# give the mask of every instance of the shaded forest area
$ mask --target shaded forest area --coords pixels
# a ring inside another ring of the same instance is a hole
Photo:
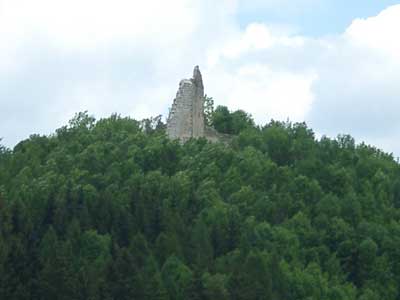
[[[366,300],[399,299],[400,263],[400,168],[394,157],[366,144],[357,145],[350,136],[316,139],[312,130],[303,123],[271,122],[264,126],[256,126],[250,117],[242,111],[230,112],[226,107],[218,107],[210,116],[208,122],[221,132],[235,134],[230,144],[211,144],[204,140],[192,140],[183,145],[166,137],[164,124],[158,118],[140,121],[115,115],[98,121],[83,112],[50,136],[34,135],[19,144],[12,150],[0,146],[0,299],[97,299],[222,300],[353,299]]]

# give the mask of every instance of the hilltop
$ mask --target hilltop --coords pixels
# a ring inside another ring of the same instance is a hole
[[[229,143],[210,143],[204,138],[190,139],[185,143],[169,139],[160,118],[139,121],[114,115],[97,121],[84,112],[49,136],[33,135],[12,149],[0,148],[0,299],[232,299],[329,299],[399,299],[400,265],[399,255],[400,241],[400,167],[392,156],[365,144],[356,144],[349,135],[317,139],[307,124],[272,121],[264,126],[256,126],[249,115],[242,111],[231,112],[225,107],[217,107],[208,120],[215,130],[233,136]]]

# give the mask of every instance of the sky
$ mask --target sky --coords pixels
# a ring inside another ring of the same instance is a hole
[[[259,125],[275,120],[306,121],[318,136],[325,135],[352,134],[358,143],[364,141],[400,157],[400,119],[397,113],[400,109],[400,40],[397,35],[400,24],[400,5],[398,1],[380,0],[171,0],[35,0],[0,0],[0,136],[2,144],[11,147],[32,134],[50,134],[68,122],[77,112],[86,110],[97,118],[107,117],[113,113],[140,119],[161,114],[166,117],[181,79],[191,77],[194,65],[199,65],[203,75],[206,93],[214,98],[216,105],[227,105],[231,110],[242,109],[250,113]]]

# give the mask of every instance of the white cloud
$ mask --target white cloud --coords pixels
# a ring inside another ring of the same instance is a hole
[[[310,109],[314,98],[310,88],[317,77],[316,73],[310,68],[303,68],[297,71],[290,67],[286,68],[282,65],[276,64],[273,59],[277,51],[297,51],[305,46],[306,38],[299,36],[289,36],[280,31],[276,31],[264,24],[256,23],[251,23],[242,31],[237,31],[235,35],[225,39],[223,44],[216,45],[218,48],[210,50],[208,58],[208,67],[205,71],[206,85],[210,93],[216,99],[217,103],[226,105],[233,109],[243,109],[250,113],[260,123],[264,123],[272,118],[282,120],[290,119],[296,121],[303,121]]]
[[[150,0],[146,1],[118,0],[87,0],[83,1],[77,0],[60,1],[46,0],[31,1],[27,0],[3,0],[1,15],[3,24],[7,25],[3,30],[15,36],[15,41],[34,35],[38,38],[51,40],[55,45],[63,48],[84,50],[90,47],[108,46],[110,42],[127,39],[153,39],[162,42],[166,39],[173,40],[184,38],[193,31],[197,21],[195,8],[190,1],[181,0],[165,1]],[[165,32],[173,33],[170,38],[165,36]]]
[[[319,79],[312,87],[316,100],[307,119],[312,126],[321,132],[333,135],[342,132],[349,133],[357,137],[359,141],[364,140],[370,143],[379,142],[377,145],[400,156],[400,143],[398,137],[400,126],[400,120],[397,115],[400,108],[400,87],[397,82],[400,75],[400,59],[399,44],[397,40],[397,30],[400,26],[400,5],[388,8],[375,17],[354,21],[349,27],[344,34],[334,39],[320,41],[326,46],[316,50],[317,61],[316,66]]]
[[[87,109],[98,117],[106,116],[115,111],[138,118],[166,112],[182,74],[186,74],[196,64],[204,65],[206,48],[222,36],[229,36],[229,32],[235,29],[231,15],[235,8],[235,2],[227,0],[216,3],[210,0],[201,1],[175,0],[166,1],[152,0],[147,1],[129,0],[61,0],[57,1],[47,0],[0,0],[0,136],[5,137],[4,142],[11,145],[35,132],[49,133],[62,124],[76,112]]]
[[[399,18],[400,14],[400,4],[389,8],[381,12],[379,15],[365,19],[356,19],[346,31],[344,35],[348,42],[354,46],[360,48],[365,48],[375,50],[382,55],[388,55],[392,56],[392,59],[397,58],[395,62],[399,63],[400,51],[400,40],[397,38],[400,22]]]
[[[380,147],[400,155],[400,141],[397,143],[400,123],[397,113],[400,109],[400,88],[398,81],[400,74],[400,44],[397,38],[397,28],[400,28],[400,5],[388,8],[375,17],[355,20],[343,34],[324,38],[312,38],[280,34],[271,30],[266,24],[252,24],[236,36],[236,41],[228,40],[220,49],[219,55],[211,56],[209,73],[214,74],[210,89],[221,99],[225,98],[224,103],[234,108],[242,108],[253,114],[258,121],[264,122],[266,117],[282,119],[288,117],[293,121],[306,120],[319,133],[334,136],[340,133],[350,133],[360,141],[371,143],[377,142]]]
[[[243,10],[249,11],[253,11],[251,12],[262,10],[277,11],[281,12],[290,13],[300,12],[305,9],[314,8],[326,1],[322,0],[250,0],[252,1],[244,0],[239,0],[239,8]]]
[[[303,121],[311,107],[314,97],[311,91],[311,86],[316,77],[314,73],[310,72],[298,73],[281,70],[274,70],[265,64],[244,64],[233,70],[226,71],[224,66],[218,66],[210,71],[211,77],[205,83],[209,82],[208,89],[216,99],[218,103],[227,105],[231,109],[242,109],[252,114],[256,121],[260,123],[266,123],[272,118],[278,120],[285,120],[288,118],[295,121]]]
[[[395,143],[400,123],[396,113],[400,108],[398,79],[400,75],[400,43],[397,37],[397,30],[400,26],[400,5],[390,7],[375,17],[355,20],[343,34],[327,38],[313,38],[302,36],[262,23],[252,23],[242,29],[238,24],[237,15],[238,9],[291,9],[292,1],[188,0],[150,1],[126,0],[36,0],[0,0],[0,136],[5,136],[5,142],[10,145],[34,132],[49,133],[62,124],[76,112],[88,109],[98,117],[105,116],[115,111],[140,118],[167,112],[181,78],[190,76],[192,66],[199,64],[203,72],[207,93],[215,98],[217,104],[224,104],[233,109],[245,109],[261,123],[271,118],[298,121],[307,120],[318,133],[334,135],[345,131],[369,142],[376,141],[386,149],[400,154],[400,143]],[[320,0],[300,0],[296,3],[302,7],[319,4]]]
[[[221,56],[230,59],[237,59],[242,55],[267,49],[278,46],[300,47],[304,45],[304,38],[297,36],[291,37],[293,36],[276,35],[272,33],[270,28],[264,24],[256,23],[250,23],[243,32],[239,32],[229,40],[226,41],[222,48],[213,51],[212,54],[211,60],[214,64]]]

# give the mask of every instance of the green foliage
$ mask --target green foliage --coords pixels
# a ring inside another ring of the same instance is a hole
[[[166,287],[171,298],[171,299],[184,300],[187,292],[193,279],[193,274],[191,270],[183,263],[177,258],[171,255],[166,261],[162,269],[162,276]]]
[[[222,133],[231,134],[238,134],[242,131],[246,129],[250,128],[254,126],[254,122],[250,115],[241,110],[236,111],[232,113],[229,110],[226,106],[219,106],[211,113],[211,125],[218,131]]]
[[[228,281],[227,275],[220,274],[216,273],[217,274],[212,275],[208,273],[204,273],[202,277],[202,281],[204,288],[204,293],[205,299],[214,300],[212,299],[229,300]]]
[[[206,97],[206,120],[220,132],[234,135],[230,144],[212,144],[203,139],[191,140],[183,145],[168,139],[160,116],[139,121],[114,115],[97,121],[86,112],[77,114],[69,123],[50,136],[34,135],[18,144],[13,150],[0,146],[0,299],[144,299],[148,300],[269,299],[279,300],[302,299],[354,300],[399,299],[400,265],[400,166],[391,155],[364,144],[357,145],[352,137],[343,134],[336,139],[324,137],[318,140],[305,124],[273,121],[259,128],[244,111],[230,112],[225,106],[213,110],[212,98]]]

